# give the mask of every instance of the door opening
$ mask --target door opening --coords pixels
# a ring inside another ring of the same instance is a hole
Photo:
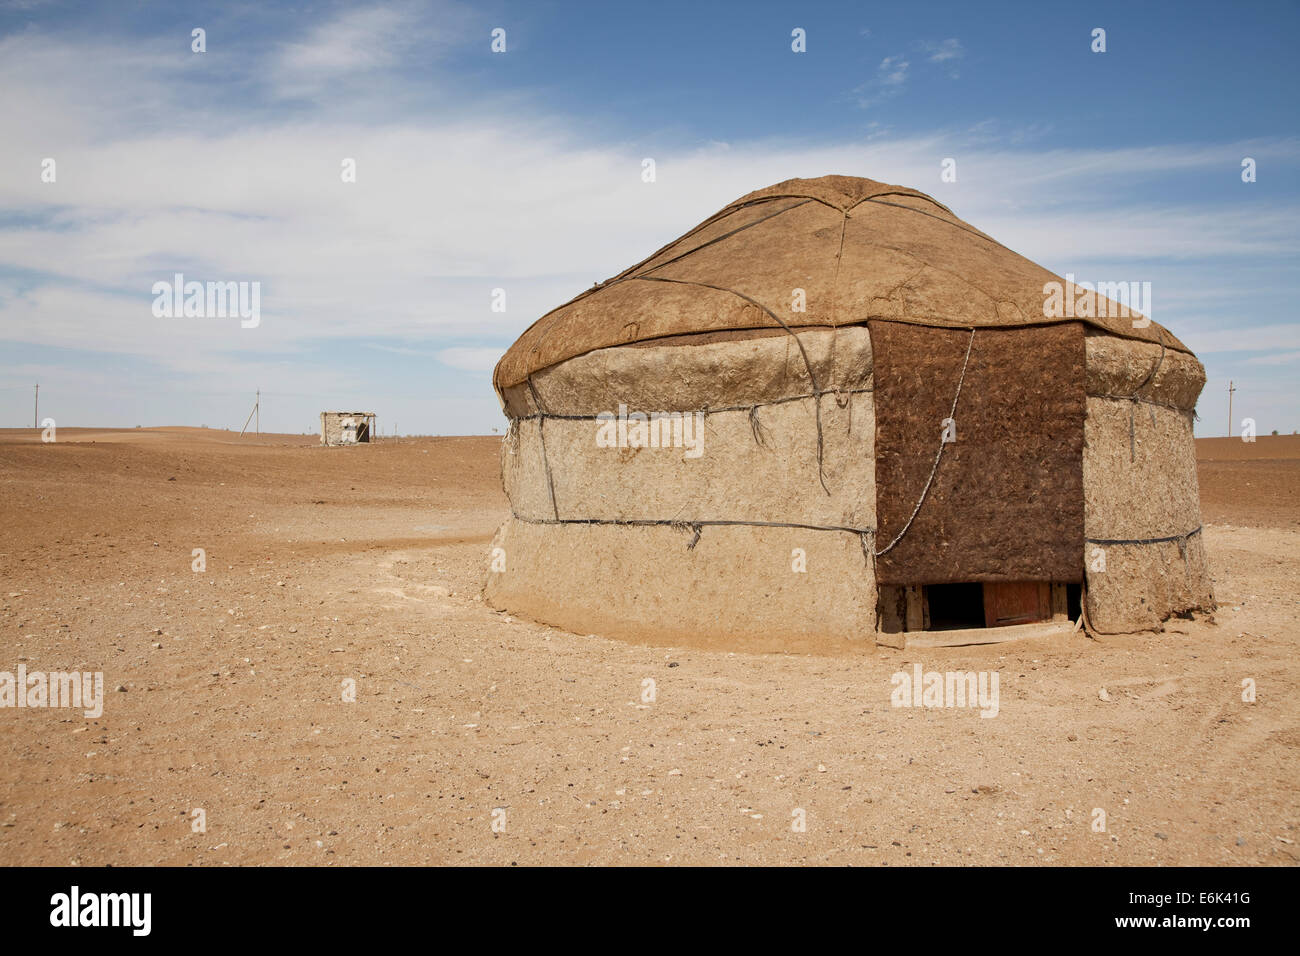
[[[888,634],[927,631],[963,631],[1052,622],[1076,621],[1080,616],[1082,584],[1077,582],[1015,581],[1011,582],[963,582],[921,585],[880,585],[878,590],[877,631]]]
[[[931,585],[924,587],[925,599],[928,604],[928,630],[945,630],[985,627],[984,596],[983,587],[979,582]]]

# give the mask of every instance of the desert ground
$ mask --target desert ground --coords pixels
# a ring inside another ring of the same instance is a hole
[[[61,429],[49,445],[32,429],[0,431],[0,671],[103,671],[103,716],[56,708],[0,709],[0,864],[58,865],[399,864],[853,864],[857,865],[1294,864],[1300,855],[1300,612],[1300,437],[1200,441],[1200,490],[1219,609],[1212,615],[1170,621],[1163,631],[1092,639],[1085,635],[974,647],[895,652],[862,639],[799,654],[738,653],[696,634],[669,648],[566,632],[491,610],[479,599],[492,534],[505,515],[496,437],[406,439],[353,448],[320,448],[313,438],[172,428],[128,430]],[[1001,702],[995,719],[968,708],[892,708],[890,676],[917,663],[927,670],[998,671]],[[1243,702],[1244,679],[1254,680],[1258,699]],[[644,679],[655,681],[654,701],[642,701]],[[207,570],[192,569],[201,547]]]

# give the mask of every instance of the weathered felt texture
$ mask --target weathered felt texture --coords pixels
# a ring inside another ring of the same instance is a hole
[[[504,444],[502,463],[505,488],[515,515],[533,519],[587,519],[772,522],[867,529],[874,528],[874,413],[871,392],[845,396],[843,407],[832,395],[822,396],[823,456],[819,479],[813,398],[762,407],[758,413],[759,442],[748,411],[717,412],[705,416],[702,433],[696,434],[700,456],[691,458],[684,447],[602,447],[597,444],[598,423],[591,419],[530,419],[518,422],[511,440]],[[554,487],[556,506],[552,506],[549,488]]]
[[[805,329],[793,335],[781,331],[776,335],[752,335],[720,341],[700,341],[711,336],[683,336],[671,340],[672,344],[644,343],[638,346],[597,350],[535,374],[533,381],[542,410],[551,415],[592,415],[617,409],[620,402],[637,411],[692,411],[768,405],[778,401],[812,395],[814,379],[819,389],[858,390],[870,387],[871,369],[870,335],[864,325],[837,329]]]
[[[946,446],[929,493],[902,541],[878,560],[878,581],[890,584],[925,584],[976,581],[1081,581],[1084,514],[1082,459],[1085,413],[1083,328],[1079,322],[1052,326],[976,330],[955,417],[956,441]],[[970,333],[873,320],[870,324],[875,368],[878,545],[882,550],[903,529],[921,496],[939,448],[943,420],[949,417]]]
[[[1088,614],[1092,629],[1106,634],[1155,629],[1171,615],[1196,610],[1212,610],[1215,605],[1202,534],[1194,534],[1180,542],[1149,540],[1186,535],[1201,526],[1192,413],[1176,408],[1089,395],[1085,430],[1084,477],[1086,536],[1085,557]],[[1088,339],[1089,389],[1099,382],[1108,394],[1117,382],[1130,392],[1147,379],[1160,350],[1154,346],[1098,337]],[[1194,405],[1204,375],[1198,361],[1180,354],[1169,371],[1154,376],[1155,392],[1171,404]],[[1096,543],[1118,540],[1150,541],[1144,544]],[[1141,394],[1153,391],[1150,383]]]
[[[1192,414],[1172,408],[1090,396],[1087,400],[1086,443],[1083,458],[1086,536],[1095,539],[1147,539],[1186,534],[1201,525]]]
[[[1178,542],[1163,542],[1141,545],[1087,545],[1087,605],[1089,624],[1100,633],[1124,633],[1158,629],[1163,621],[1174,615],[1196,610],[1213,610],[1215,603],[1205,557],[1203,533],[1187,538],[1181,549]],[[1099,547],[1105,556],[1105,572],[1093,570]]]
[[[690,529],[601,525],[541,525],[510,518],[499,530],[491,546],[504,552],[504,572],[486,571],[484,597],[487,604],[576,632],[671,644],[694,643],[751,651],[831,650],[848,640],[873,640],[875,629],[875,582],[857,534],[748,526],[706,528],[692,549]]]
[[[1086,338],[1087,360],[1086,392],[1089,396],[1139,398],[1146,402],[1189,411],[1194,408],[1205,381],[1204,367],[1193,355],[1168,349],[1163,352],[1158,344],[1119,338],[1106,333],[1089,330]]]
[[[1003,327],[1052,324],[1073,320],[1045,316],[1045,284],[1065,281],[996,242],[920,191],[859,178],[830,175],[819,179],[793,179],[744,196],[655,254],[543,316],[521,335],[498,364],[492,381],[501,396],[539,370],[597,349],[695,332],[852,324],[878,318],[941,327]],[[1131,315],[1086,318],[1089,325],[1125,338],[1156,343],[1184,353],[1188,349],[1157,322],[1135,329]],[[803,289],[807,311],[794,312],[794,289]]]

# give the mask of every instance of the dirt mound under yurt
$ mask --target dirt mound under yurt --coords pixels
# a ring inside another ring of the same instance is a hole
[[[494,382],[510,424],[501,455],[511,514],[494,541],[484,597],[493,606],[576,631],[686,643],[683,636],[704,634],[721,644],[805,647],[868,639],[893,646],[1010,635],[1016,627],[1066,627],[1079,616],[1100,633],[1153,629],[1170,616],[1214,606],[1201,538],[1192,420],[1205,371],[1170,332],[1105,297],[1069,286],[1069,318],[1045,307],[1049,285],[1063,280],[999,244],[921,192],[864,178],[793,179],[744,196],[650,257],[544,316],[527,329],[496,366]]]

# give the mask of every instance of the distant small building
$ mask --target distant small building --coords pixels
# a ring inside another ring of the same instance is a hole
[[[350,445],[375,441],[375,424],[376,414],[372,412],[350,412],[326,411],[320,413],[320,432],[322,445]]]

